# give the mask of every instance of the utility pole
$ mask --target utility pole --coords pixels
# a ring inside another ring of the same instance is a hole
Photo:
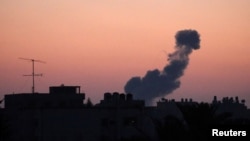
[[[20,59],[30,61],[32,62],[32,74],[30,75],[22,75],[25,76],[32,76],[32,94],[36,93],[35,92],[35,76],[42,76],[42,74],[35,74],[35,68],[34,63],[37,62],[42,63],[46,63],[46,62],[39,60],[24,58],[18,58]]]

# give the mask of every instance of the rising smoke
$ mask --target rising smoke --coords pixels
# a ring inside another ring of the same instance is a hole
[[[184,73],[184,71],[187,66],[189,62],[189,54],[191,54],[192,50],[195,49],[195,50],[200,48],[200,40],[198,32],[195,30],[188,29],[190,30],[182,30],[177,32],[175,36],[176,40],[176,44],[175,48],[176,50],[172,53],[168,55],[169,59],[168,57],[169,64],[164,67],[162,71],[161,71],[157,69],[153,70],[149,70],[144,77],[132,77],[126,84],[124,88],[125,92],[128,93],[132,93],[136,98],[140,99],[144,99],[147,105],[151,105],[154,99],[158,97],[162,97],[173,92],[176,89],[180,87],[181,81],[180,83],[180,78]]]

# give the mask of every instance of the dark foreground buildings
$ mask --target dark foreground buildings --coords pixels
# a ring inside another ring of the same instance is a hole
[[[211,128],[219,128],[242,129],[239,127],[248,127],[250,122],[250,110],[245,106],[244,101],[240,101],[238,97],[232,98],[224,98],[220,101],[215,97],[211,103],[201,103],[195,102],[190,99],[183,99],[178,102],[171,100],[163,99],[157,103],[157,106],[150,107],[145,105],[143,100],[134,100],[132,94],[104,93],[104,99],[94,106],[88,102],[84,102],[85,98],[85,94],[80,92],[80,86],[60,86],[58,87],[50,87],[49,94],[36,93],[32,94],[15,94],[5,95],[5,107],[0,109],[0,141],[133,141],[158,141],[190,139],[197,140],[207,140],[211,133]]]

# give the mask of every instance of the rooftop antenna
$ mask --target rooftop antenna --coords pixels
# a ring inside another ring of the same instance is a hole
[[[34,63],[37,62],[42,63],[46,63],[46,62],[39,60],[24,58],[18,58],[20,59],[30,61],[32,62],[32,74],[30,75],[22,75],[25,76],[32,76],[32,94],[36,93],[35,92],[35,81],[34,77],[37,76],[42,76],[42,74],[35,74]]]

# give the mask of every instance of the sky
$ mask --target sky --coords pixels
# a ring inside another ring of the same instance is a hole
[[[138,76],[143,77],[148,70],[161,69],[168,63],[167,55],[175,50],[175,35],[179,30],[188,29],[194,29],[199,32],[201,41],[199,50],[194,50],[190,56],[189,64],[186,69],[184,75],[180,78],[181,86],[170,94],[164,97],[170,99],[191,98],[195,101],[211,102],[215,95],[220,99],[224,97],[233,97],[237,96],[241,99],[245,99],[248,107],[250,107],[250,37],[250,0],[214,0],[206,1],[194,0],[190,1],[168,0],[107,0],[103,1],[93,0],[45,0],[41,1],[27,0],[22,1],[16,0],[0,0],[0,100],[6,94],[31,92],[32,82],[32,77],[24,77],[23,75],[32,73],[32,62],[19,59],[20,57],[41,60],[47,64],[35,62],[35,73],[43,73],[42,77],[35,77],[35,91],[41,93],[49,93],[49,86],[70,85],[81,86],[81,91],[86,94],[86,98],[90,98],[96,104],[102,99],[105,92],[124,92],[124,86],[131,77]]]

